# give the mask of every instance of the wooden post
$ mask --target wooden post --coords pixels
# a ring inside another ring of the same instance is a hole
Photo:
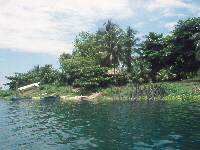
[[[111,86],[111,92],[113,100],[114,100],[114,97],[113,86]]]
[[[132,96],[133,100],[136,100],[136,89],[137,91],[136,87],[136,83],[134,83],[133,88],[133,92],[132,90],[133,94],[132,92],[133,96],[133,98]]]
[[[160,86],[160,95],[162,99],[163,97],[163,90],[164,86],[163,88],[161,84]]]
[[[147,98],[149,101],[150,97],[150,92],[151,94],[150,89],[151,91],[150,87],[150,83],[147,88],[147,94],[148,92]]]
[[[120,89],[118,87],[117,92],[118,90],[118,97],[120,101]]]
[[[138,100],[139,96],[139,85],[140,84],[136,83],[136,100]]]
[[[147,85],[144,85],[144,94],[148,100],[148,92]]]
[[[139,93],[138,97],[139,95],[139,100],[142,100],[142,96],[143,92],[142,94],[142,88],[140,84],[138,87],[138,95]]]
[[[19,85],[19,81],[16,81],[16,97],[19,97],[18,87]]]
[[[155,92],[154,86],[152,83],[152,100],[154,100],[154,92],[155,94],[154,90]]]
[[[113,95],[113,100],[116,100],[116,88],[114,86]]]

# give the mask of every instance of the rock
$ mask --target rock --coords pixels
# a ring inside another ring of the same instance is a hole
[[[82,92],[86,89],[83,87],[79,87],[81,88],[72,89],[72,92],[74,93],[81,92]]]

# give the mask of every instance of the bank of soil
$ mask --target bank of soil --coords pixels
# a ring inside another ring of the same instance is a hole
[[[92,93],[91,95],[87,96],[82,96],[84,95],[78,96],[72,96],[74,97],[66,96],[59,96],[62,98],[60,99],[64,101],[67,100],[74,100],[78,101],[85,100],[94,101],[97,97],[102,95],[102,93]],[[41,98],[39,97],[32,97],[33,100],[37,100]]]
[[[61,99],[64,100],[93,100],[97,97],[102,95],[102,93],[93,93],[89,96],[82,96],[84,95],[71,97],[65,96],[61,96]]]

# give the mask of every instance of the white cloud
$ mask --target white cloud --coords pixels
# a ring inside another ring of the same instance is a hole
[[[196,13],[200,11],[200,10],[199,6],[192,5],[189,1],[187,2],[188,1],[178,0],[151,0],[147,7],[147,10],[151,12],[154,11],[158,11],[161,15],[169,17],[173,17],[176,16],[180,17],[184,17],[186,16],[185,13],[187,11],[191,12],[192,13]],[[177,9],[183,9],[186,11],[180,11],[183,13],[177,13]]]
[[[133,14],[129,6],[128,0],[111,0],[107,1],[97,0],[90,1],[92,0],[50,0],[11,0],[7,1],[0,2],[0,48],[20,51],[35,52],[41,52],[46,53],[59,54],[63,52],[70,52],[73,50],[73,46],[72,42],[76,35],[81,31],[90,31],[95,28],[95,31],[97,28],[95,22],[103,19],[107,19],[114,18],[119,19],[128,17]]]
[[[137,22],[139,23],[135,23],[133,26],[134,28],[138,28],[146,24],[146,22]]]
[[[166,23],[164,26],[166,29],[167,27],[169,31],[171,31],[176,27],[174,26],[178,23],[176,22],[169,22],[171,23]]]
[[[0,57],[0,61],[7,61],[7,59],[1,58]]]
[[[168,10],[171,8],[184,8],[191,9],[195,7],[190,4],[182,2],[182,0],[152,0],[150,4],[148,5],[148,9],[149,11],[153,11],[159,9],[159,10],[164,8],[164,10],[165,12],[167,8]]]
[[[188,16],[187,15],[179,13],[167,12],[166,12],[162,15],[165,17],[179,17],[180,18]]]
[[[63,52],[71,52],[73,49],[73,41],[76,35],[81,31],[96,31],[98,28],[97,24],[100,21],[104,22],[109,19],[118,20],[119,22],[128,21],[126,26],[134,23],[135,28],[143,27],[149,23],[148,21],[155,22],[159,20],[163,17],[185,17],[185,14],[181,12],[177,12],[178,9],[183,9],[194,13],[198,12],[199,8],[197,5],[193,5],[181,0],[150,0],[146,1],[136,0],[109,0],[107,1],[97,0],[35,0],[5,0],[0,2],[0,49],[9,49],[17,51],[48,53],[59,55]]]

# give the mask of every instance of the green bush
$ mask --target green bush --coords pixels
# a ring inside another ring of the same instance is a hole
[[[74,80],[72,85],[76,87],[81,87],[92,88],[101,86],[105,86],[111,83],[111,81],[107,74],[109,68],[105,67],[101,67],[97,65],[98,66],[92,66],[76,69],[75,74],[77,78]]]
[[[2,98],[13,95],[15,92],[11,90],[0,90],[0,98]]]

